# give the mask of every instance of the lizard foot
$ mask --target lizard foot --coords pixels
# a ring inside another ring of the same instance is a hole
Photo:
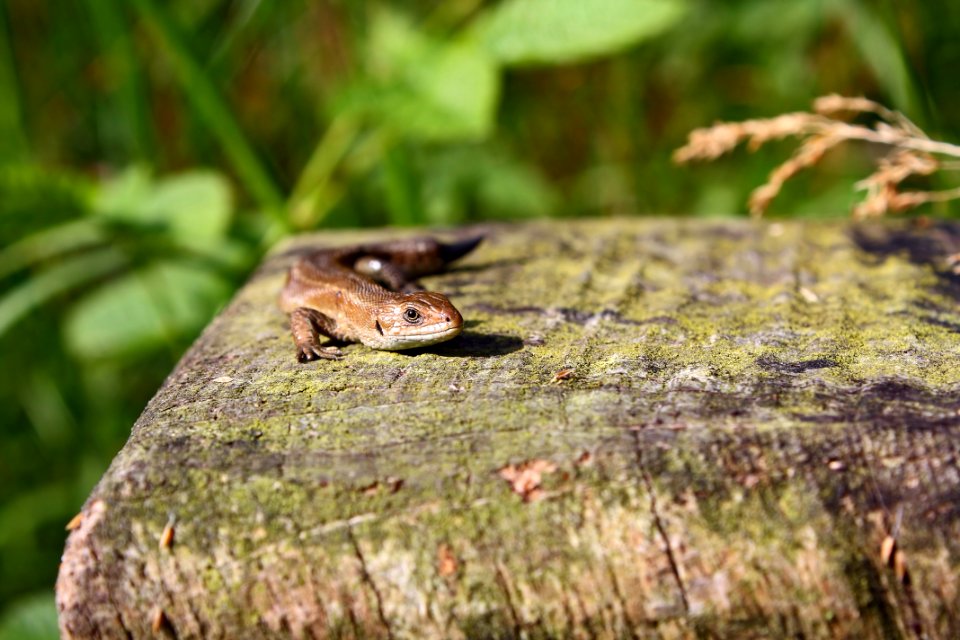
[[[299,362],[303,363],[320,359],[337,360],[341,359],[343,355],[341,351],[335,347],[321,347],[313,345],[298,346],[297,358]]]

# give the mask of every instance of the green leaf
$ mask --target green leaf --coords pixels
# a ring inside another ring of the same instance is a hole
[[[418,170],[424,176],[424,207],[428,221],[435,224],[447,224],[463,222],[480,211],[484,217],[506,219],[541,217],[555,211],[558,199],[547,180],[532,167],[501,151],[485,146],[472,145],[442,150],[426,156]]]
[[[190,246],[203,246],[225,235],[231,222],[233,205],[230,186],[220,174],[210,171],[194,171],[162,179],[152,184],[147,172],[141,168],[133,168],[104,186],[97,201],[97,210],[109,218],[133,223],[162,226],[183,245]]]
[[[0,616],[0,640],[56,640],[60,637],[57,619],[57,613],[53,591],[34,594],[20,599],[6,607]]]
[[[126,220],[136,220],[141,203],[149,198],[152,186],[150,172],[143,166],[135,165],[102,183],[97,193],[94,203],[94,208],[97,213],[112,218]]]
[[[477,35],[497,61],[510,65],[566,63],[611,54],[662,32],[676,23],[684,13],[685,5],[678,0],[506,0],[477,21]]]
[[[377,123],[410,138],[427,141],[476,140],[488,136],[493,129],[495,108],[499,91],[499,75],[497,65],[477,43],[468,41],[441,41],[416,30],[408,21],[394,13],[384,11],[377,14],[372,25],[367,57],[370,79],[348,91],[342,101],[345,112],[358,112],[371,118]]]
[[[106,236],[95,220],[86,218],[46,228],[29,235],[0,250],[0,279],[32,264],[54,257],[60,254],[90,247],[104,242]]]
[[[230,188],[225,179],[215,172],[196,171],[159,181],[149,199],[143,203],[142,213],[148,219],[154,218],[167,220],[171,230],[178,239],[187,243],[201,243],[222,237],[229,228],[232,210],[232,198]]]
[[[123,256],[112,248],[64,260],[38,273],[16,288],[6,293],[0,300],[0,335],[4,334],[12,325],[36,308],[50,301],[55,297],[119,269],[125,262]]]
[[[78,498],[70,485],[62,482],[53,482],[37,487],[23,488],[13,498],[6,501],[0,508],[0,548],[6,553],[11,545],[35,535],[37,530],[46,523],[53,522],[62,527],[71,515],[71,510],[76,509]]]
[[[81,176],[27,165],[0,166],[0,246],[7,246],[28,235],[49,226],[69,221],[88,214],[91,207],[93,184]]]
[[[97,358],[123,356],[136,351],[153,348],[188,338],[201,328],[230,294],[230,287],[223,279],[205,269],[174,262],[163,262],[154,264],[100,287],[76,303],[67,316],[64,327],[66,342],[69,349],[82,358]]]

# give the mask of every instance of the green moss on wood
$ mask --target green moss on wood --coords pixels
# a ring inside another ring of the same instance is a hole
[[[939,271],[939,253],[906,256],[881,249],[926,232],[891,226],[857,232],[838,225],[616,220],[490,228],[490,239],[458,269],[427,281],[457,302],[469,325],[458,340],[412,356],[348,346],[343,361],[297,364],[282,315],[273,303],[294,248],[370,237],[338,234],[298,239],[275,253],[194,346],[152,401],[84,510],[90,515],[69,539],[58,590],[62,626],[67,637],[148,636],[158,608],[179,637],[618,637],[908,636],[953,637],[960,628],[957,597],[957,444],[960,428],[960,328],[953,282]],[[497,469],[537,457],[555,463],[530,502],[513,492]],[[898,520],[897,543],[907,562],[909,583],[880,557],[880,544]],[[161,532],[172,517],[176,531],[172,547],[160,548]],[[574,377],[557,382],[554,373],[572,366]]]

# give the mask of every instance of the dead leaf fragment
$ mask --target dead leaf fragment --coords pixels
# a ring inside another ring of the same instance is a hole
[[[888,535],[882,540],[880,554],[882,563],[887,566],[890,566],[892,555],[896,545],[895,539],[892,536]]]
[[[405,483],[404,479],[396,477],[390,476],[381,481],[376,479],[367,484],[362,486],[357,489],[358,492],[366,496],[372,496],[377,494],[382,490],[391,494],[396,493],[401,490]]]
[[[949,270],[954,274],[960,275],[960,253],[954,253],[946,258],[946,265]]]
[[[158,634],[166,625],[166,616],[161,608],[157,607],[153,612],[151,624],[151,629],[154,634]]]
[[[506,465],[498,470],[499,476],[509,483],[512,491],[522,497],[525,502],[532,502],[541,498],[543,493],[541,486],[543,475],[552,473],[556,470],[556,466],[553,462],[543,459],[531,459],[516,465]]]
[[[893,567],[896,577],[899,582],[904,583],[907,576],[907,572],[905,554],[900,549],[894,552],[893,561]]]
[[[379,491],[380,485],[379,481],[375,480],[369,484],[359,488],[358,491],[364,495],[368,496],[375,495]]]
[[[447,578],[456,574],[458,570],[459,564],[457,559],[449,545],[445,543],[441,543],[438,547],[437,552],[437,566],[438,574],[442,577]]]
[[[175,529],[175,524],[172,518],[167,523],[162,531],[159,541],[159,549],[167,549],[171,547],[174,539]]]
[[[806,287],[800,287],[798,292],[803,299],[807,302],[813,304],[819,302],[820,300],[819,296],[815,292],[810,289]]]
[[[84,516],[83,512],[79,512],[69,521],[65,527],[65,530],[72,531],[80,527]]]

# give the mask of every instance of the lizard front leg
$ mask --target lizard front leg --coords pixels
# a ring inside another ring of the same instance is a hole
[[[302,363],[319,359],[328,359],[335,360],[342,357],[342,353],[334,347],[321,347],[319,335],[323,335],[332,339],[337,339],[336,324],[335,320],[315,310],[303,307],[294,310],[290,315],[290,327],[297,349],[297,358]]]

